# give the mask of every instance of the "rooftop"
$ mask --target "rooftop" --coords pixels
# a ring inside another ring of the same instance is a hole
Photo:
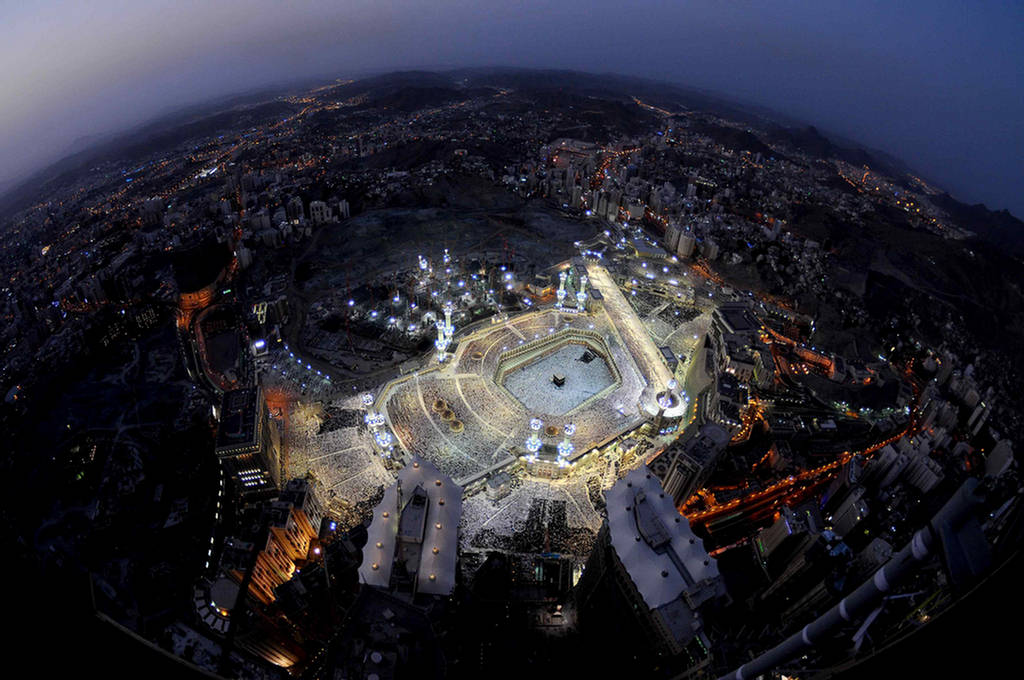
[[[663,492],[660,481],[645,467],[640,467],[615,484],[607,493],[608,525],[613,548],[649,608],[656,609],[672,602],[691,590],[699,589],[701,582],[718,580],[719,573],[716,561],[708,556],[701,540],[694,535],[686,518],[679,514],[671,497]]]
[[[732,333],[747,333],[757,331],[761,326],[750,310],[746,303],[728,303],[720,306],[717,311]]]
[[[361,582],[385,589],[390,588],[392,575],[399,550],[406,555],[406,565],[415,575],[417,593],[447,595],[454,589],[458,539],[458,527],[461,516],[462,489],[429,462],[417,457],[399,472],[396,483],[387,488],[381,501],[375,509],[368,531],[368,539],[359,573]]]
[[[259,400],[261,396],[259,388],[252,387],[228,391],[223,396],[217,440],[217,447],[237,446],[254,440],[259,411]]]

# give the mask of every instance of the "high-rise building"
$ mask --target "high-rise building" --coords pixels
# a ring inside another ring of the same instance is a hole
[[[299,220],[305,216],[302,198],[295,195],[287,204],[286,209],[287,216],[289,220]]]
[[[706,239],[702,251],[703,257],[710,261],[717,259],[720,250],[718,244],[714,241],[710,239]]]
[[[844,537],[851,533],[863,519],[867,517],[869,510],[868,502],[864,499],[865,491],[864,487],[857,487],[850,492],[829,517],[834,531],[839,537]]]
[[[681,503],[691,496],[707,479],[713,471],[722,453],[728,444],[730,436],[725,429],[714,423],[707,423],[701,427],[698,433],[679,445],[672,446],[651,463],[651,470],[662,482],[665,492],[671,495],[675,504]]]
[[[233,480],[237,495],[246,500],[255,500],[273,497],[280,487],[283,464],[282,450],[279,432],[275,421],[270,416],[261,387],[248,387],[225,392],[222,399],[215,452],[228,477]]]
[[[942,466],[938,461],[927,455],[921,455],[911,458],[904,471],[904,477],[907,482],[923,493],[927,493],[936,487],[944,477]]]
[[[808,509],[796,511],[784,505],[780,510],[778,519],[770,526],[760,531],[754,542],[755,554],[769,577],[773,579],[779,576],[788,564],[793,556],[803,551],[809,544],[815,540],[820,530],[818,525],[819,519]]]
[[[680,258],[690,258],[693,254],[696,244],[696,240],[692,233],[688,232],[684,232],[679,235],[675,251]]]
[[[858,485],[862,472],[860,460],[855,457],[845,463],[838,474],[831,482],[821,498],[821,510],[827,514],[834,512],[839,506]]]
[[[269,604],[276,599],[275,589],[290,579],[298,566],[305,563],[319,534],[319,526],[322,514],[307,481],[302,478],[290,481],[281,496],[267,508],[265,517],[267,524],[266,541],[256,558],[249,584],[249,594],[263,604]]]
[[[615,484],[607,493],[607,516],[579,584],[576,597],[581,625],[606,625],[607,621],[595,614],[614,606],[620,611],[632,611],[640,631],[656,652],[672,656],[688,653],[696,666],[708,661],[710,644],[703,628],[702,609],[728,597],[715,560],[710,557],[654,474],[641,466]]]
[[[1006,439],[1001,439],[993,448],[987,456],[985,463],[985,475],[1000,476],[1007,470],[1014,466],[1014,455],[1010,441]]]
[[[331,210],[327,203],[320,201],[312,201],[309,208],[311,221],[315,225],[320,225],[331,221]]]
[[[667,226],[664,241],[666,249],[671,253],[675,253],[679,244],[682,233],[681,227],[677,223],[673,222]]]

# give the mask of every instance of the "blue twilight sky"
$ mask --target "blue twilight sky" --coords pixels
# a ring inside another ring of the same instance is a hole
[[[950,0],[857,1],[727,0],[561,0],[539,1],[491,0],[134,0],[0,0],[0,187],[54,160],[82,136],[119,130],[179,106],[256,87],[315,76],[340,76],[400,68],[505,65],[624,73],[674,81],[760,104],[897,156],[962,199],[1024,213],[1024,1]]]

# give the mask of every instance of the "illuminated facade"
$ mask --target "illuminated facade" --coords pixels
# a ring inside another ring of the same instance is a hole
[[[225,393],[222,401],[216,447],[216,454],[227,475],[234,481],[237,494],[245,500],[258,500],[272,497],[280,487],[283,462],[280,435],[275,421],[269,417],[268,407],[261,387],[236,389]]]
[[[713,423],[709,423],[702,426],[698,433],[681,444],[676,443],[650,464],[652,472],[661,479],[665,492],[671,495],[676,504],[682,503],[701,487],[714,469],[719,459],[729,442],[729,433],[721,427]]]

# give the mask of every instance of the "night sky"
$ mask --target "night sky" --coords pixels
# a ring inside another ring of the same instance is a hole
[[[902,2],[812,2],[733,0],[499,2],[495,0],[332,0],[186,0],[135,2],[70,0],[32,3],[0,2],[0,64],[0,188],[61,156],[80,138],[119,130],[181,106],[258,87],[314,77],[342,77],[397,69],[500,65],[612,72],[649,77],[712,90],[739,101],[759,104],[899,157],[961,199],[1024,214],[1024,18],[1024,2],[909,0]]]

